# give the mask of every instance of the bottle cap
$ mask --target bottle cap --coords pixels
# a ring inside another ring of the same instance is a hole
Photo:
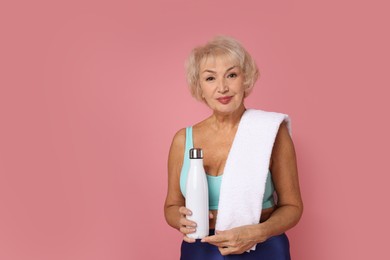
[[[190,159],[203,159],[203,152],[201,148],[191,148],[189,151],[189,155]]]

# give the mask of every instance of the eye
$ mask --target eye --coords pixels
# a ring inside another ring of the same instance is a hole
[[[207,81],[211,81],[215,79],[213,76],[209,76],[211,77],[207,77],[206,80]]]
[[[228,78],[236,78],[237,76],[237,74],[235,73],[230,73],[228,76]]]

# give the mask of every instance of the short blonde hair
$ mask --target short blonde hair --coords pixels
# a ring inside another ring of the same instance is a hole
[[[202,91],[200,85],[200,65],[204,58],[220,56],[227,56],[238,62],[241,70],[242,70],[244,75],[245,97],[249,95],[253,88],[255,83],[259,76],[259,70],[254,60],[238,41],[230,37],[224,36],[217,36],[203,46],[196,47],[191,52],[186,62],[186,70],[187,82],[190,89],[191,95],[200,101],[204,101],[202,97]]]

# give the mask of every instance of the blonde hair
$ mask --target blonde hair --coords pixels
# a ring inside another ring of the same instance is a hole
[[[253,88],[255,83],[259,76],[259,70],[254,60],[238,41],[230,37],[224,36],[217,36],[203,46],[196,47],[191,52],[186,62],[186,72],[187,82],[192,96],[198,100],[203,102],[202,91],[200,87],[200,65],[203,60],[211,56],[215,57],[218,56],[227,56],[238,62],[240,68],[243,72],[244,77],[245,97],[249,95]]]

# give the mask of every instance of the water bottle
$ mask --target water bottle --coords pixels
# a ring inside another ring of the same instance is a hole
[[[208,185],[206,176],[205,171],[203,165],[203,153],[202,149],[198,148],[192,148],[189,152],[190,162],[190,166],[187,178],[186,189],[186,196],[185,207],[192,211],[192,216],[187,216],[187,218],[197,223],[196,232],[187,235],[189,238],[200,239],[208,236],[209,232],[209,210],[208,189]]]

